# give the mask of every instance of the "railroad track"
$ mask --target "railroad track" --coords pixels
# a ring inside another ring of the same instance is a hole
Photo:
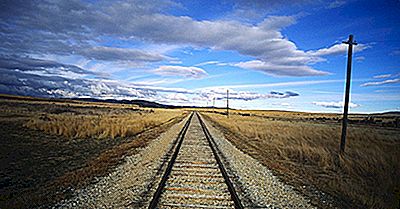
[[[160,208],[243,208],[239,198],[220,159],[215,142],[207,128],[198,113],[192,113],[178,136],[178,141],[173,154],[167,166],[167,168],[149,205],[149,209]]]

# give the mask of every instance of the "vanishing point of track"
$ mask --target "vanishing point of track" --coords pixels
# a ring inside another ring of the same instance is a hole
[[[191,114],[178,136],[174,152],[169,162],[156,191],[149,205],[149,209],[160,208],[244,208],[243,207],[230,179],[221,161],[216,143],[201,118],[197,112]]]

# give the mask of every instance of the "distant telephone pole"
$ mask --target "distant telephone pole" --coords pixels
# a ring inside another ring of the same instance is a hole
[[[349,37],[348,41],[344,41],[343,43],[348,44],[348,49],[347,70],[346,81],[345,94],[344,111],[343,115],[342,124],[342,130],[340,148],[340,153],[344,153],[345,149],[346,137],[347,132],[348,116],[349,99],[350,95],[351,74],[352,61],[352,57],[353,45],[357,45],[357,44],[353,39],[353,35],[349,35]]]
[[[229,90],[227,90],[227,110],[226,108],[227,117],[229,117]]]
[[[213,108],[215,108],[215,97],[213,97]]]

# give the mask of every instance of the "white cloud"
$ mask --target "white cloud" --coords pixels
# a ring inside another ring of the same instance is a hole
[[[181,76],[186,77],[200,79],[198,78],[203,78],[208,76],[208,73],[202,69],[197,67],[174,66],[161,66],[156,69],[151,72],[153,72],[160,75],[169,76]]]
[[[365,60],[366,58],[363,56],[356,56],[355,59],[356,61],[361,62]]]
[[[299,8],[303,5],[317,4],[322,2],[317,1],[305,0],[284,0],[286,1],[280,0],[228,0],[227,2],[231,2],[234,4],[232,13],[228,14],[227,18],[231,18],[246,22],[251,21],[255,19],[259,19],[270,13],[275,12],[283,8],[286,10],[289,8],[294,9],[294,11],[298,11]]]
[[[265,30],[279,30],[283,28],[291,25],[296,23],[296,18],[293,16],[269,16],[269,17],[259,24],[259,27]]]
[[[341,44],[336,44],[332,46],[327,48],[323,48],[313,51],[307,51],[307,54],[318,57],[321,56],[325,56],[342,54],[346,54],[348,50],[348,45],[343,43],[339,43]],[[353,48],[354,52],[358,52],[362,51],[371,47],[371,46],[364,44],[360,44],[353,46]]]
[[[133,49],[120,48],[108,47],[99,46],[95,47],[82,49],[79,51],[80,55],[84,56],[89,59],[92,59],[108,61],[133,61],[154,62],[161,61],[165,59],[166,59],[166,57],[162,55],[153,53],[146,52],[141,50]]]
[[[157,86],[165,84],[173,84],[181,82],[186,80],[190,80],[187,78],[167,78],[164,77],[160,78],[156,78],[146,79],[139,81],[135,82],[135,84],[142,85],[150,85]]]
[[[318,84],[335,83],[344,82],[344,80],[306,80],[305,81],[301,81],[281,82],[271,83],[251,84],[244,84],[234,85],[214,86],[206,87],[203,89],[212,88],[223,88],[227,89],[227,88],[231,89],[246,88],[258,88],[273,87],[292,86],[296,86],[313,85]]]
[[[81,55],[93,59],[109,61],[122,59],[123,61],[132,60],[144,62],[154,62],[166,59],[163,55],[135,49],[126,49],[105,47],[99,46],[103,37],[111,37],[118,40],[146,45],[161,45],[168,49],[167,46],[182,47],[208,48],[214,50],[225,50],[234,51],[256,59],[248,63],[237,64],[238,67],[243,66],[247,69],[254,69],[264,71],[270,75],[285,76],[306,76],[327,75],[328,73],[312,68],[310,64],[325,60],[320,57],[343,52],[343,46],[336,46],[326,49],[308,52],[298,49],[295,43],[284,37],[281,32],[283,28],[295,23],[299,16],[270,16],[264,19],[257,24],[250,24],[229,20],[196,20],[187,16],[174,16],[162,10],[173,4],[155,0],[147,1],[132,0],[130,1],[121,1],[95,5],[85,2],[78,2],[67,4],[60,2],[44,2],[40,6],[33,3],[22,6],[17,3],[8,5],[7,13],[9,18],[2,19],[6,24],[0,25],[7,33],[0,34],[0,39],[7,43],[4,47],[6,52],[15,53]],[[254,62],[261,62],[256,67]],[[275,5],[275,3],[268,3],[268,5]],[[359,45],[356,49],[363,47]]]
[[[180,64],[184,63],[180,60],[172,60],[168,62],[171,64]]]
[[[182,88],[170,88],[155,86],[154,85],[133,83],[107,79],[101,79],[85,78],[87,71],[70,66],[67,70],[71,69],[82,75],[81,77],[74,77],[55,75],[47,72],[44,64],[52,67],[61,65],[53,62],[47,62],[43,60],[35,60],[27,63],[23,69],[19,63],[22,70],[15,70],[15,65],[12,66],[0,65],[0,72],[3,76],[0,77],[0,92],[2,93],[46,97],[86,97],[104,99],[145,99],[150,101],[154,101],[172,103],[188,103],[192,102],[197,98],[200,100],[210,100],[214,98],[218,100],[226,98],[226,88],[202,89],[191,90]],[[299,94],[291,91],[280,92],[272,91],[266,94],[249,91],[237,91],[230,89],[229,97],[233,100],[242,100],[246,101],[260,99],[276,98],[281,99],[300,96]],[[39,66],[44,69],[43,73],[32,73],[38,67],[38,63],[42,63]]]
[[[250,91],[236,91],[232,89],[220,88],[206,88],[198,90],[198,93],[202,99],[209,100],[215,99],[220,100],[225,99],[227,96],[227,90],[229,90],[229,98],[231,99],[238,100],[242,100],[246,101],[258,99],[278,98],[282,99],[283,98],[295,97],[299,96],[299,94],[291,91],[281,92],[272,91],[269,93],[264,94]]]
[[[202,62],[195,65],[196,66],[212,65],[215,65],[221,63],[218,61],[205,61],[207,62]]]
[[[345,44],[337,44],[330,47],[316,50],[312,50],[304,52],[298,50],[294,52],[298,55],[293,57],[289,56],[283,56],[279,58],[270,60],[266,59],[254,60],[232,64],[229,65],[240,67],[246,69],[257,70],[273,76],[293,76],[297,77],[302,76],[317,76],[330,75],[329,72],[317,70],[308,65],[314,63],[324,61],[325,59],[320,57],[341,54],[346,54],[348,46]],[[354,52],[359,52],[364,50],[370,47],[369,45],[361,44],[354,47]]]
[[[275,76],[314,76],[328,75],[331,73],[316,70],[309,66],[303,65],[293,65],[279,64],[275,64],[271,62],[266,62],[258,60],[251,60],[253,61],[241,62],[234,64],[234,66],[240,67],[246,69],[256,70],[261,71],[267,74]]]
[[[383,75],[378,75],[372,77],[375,79],[379,79],[388,78],[392,76],[392,74],[381,74]]]
[[[344,102],[312,102],[312,104],[319,106],[321,106],[327,108],[343,108],[344,106]],[[361,105],[355,104],[350,102],[349,105],[350,108],[356,108],[360,106]]]
[[[369,82],[362,84],[360,85],[364,87],[371,86],[377,86],[381,85],[390,84],[400,83],[400,78],[396,78],[398,79],[391,79],[382,81],[374,82]]]
[[[188,102],[189,100],[189,98],[185,95],[181,93],[174,93],[172,94],[167,94],[163,100],[160,101],[163,102],[168,102],[166,103],[176,102],[180,103],[184,102]]]

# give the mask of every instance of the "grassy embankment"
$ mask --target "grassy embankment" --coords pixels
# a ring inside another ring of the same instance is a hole
[[[307,122],[295,120],[291,121],[289,117],[299,117],[300,113],[276,112],[270,113],[274,117],[268,117],[268,112],[246,112],[248,116],[241,116],[238,110],[228,118],[222,114],[209,113],[205,114],[207,118],[215,122],[225,129],[225,135],[238,147],[251,155],[280,175],[287,181],[299,186],[306,185],[315,185],[318,189],[334,196],[341,207],[358,208],[362,207],[375,208],[394,208],[398,203],[395,196],[395,189],[400,187],[400,153],[400,130],[383,128],[351,125],[348,130],[348,137],[345,155],[338,155],[338,151],[341,129],[340,124]],[[285,120],[276,120],[277,116],[285,118]]]

